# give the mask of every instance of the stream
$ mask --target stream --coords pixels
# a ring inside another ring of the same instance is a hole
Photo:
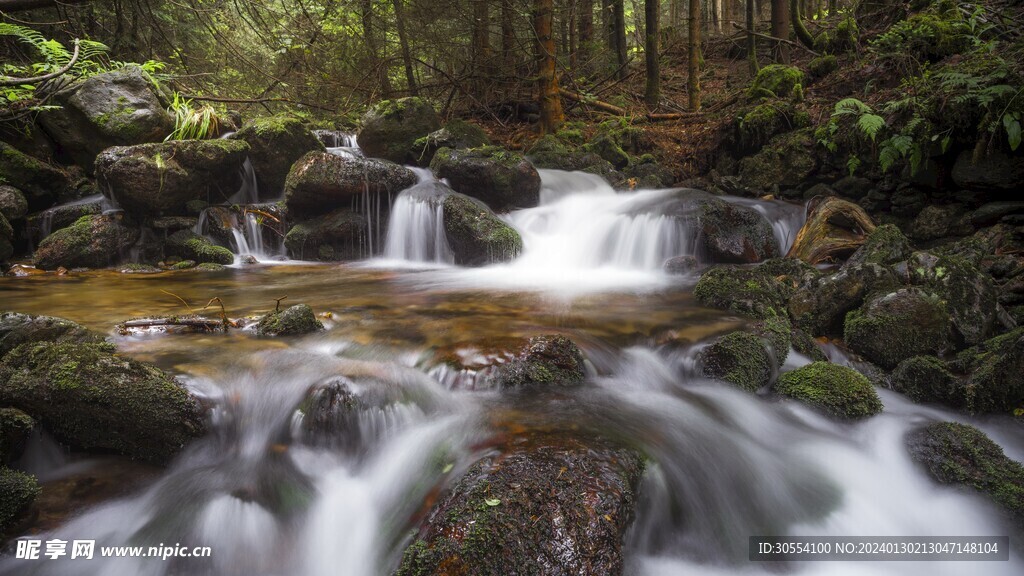
[[[667,194],[658,190],[617,193],[595,175],[542,170],[541,206],[501,216],[522,234],[525,252],[513,262],[471,269],[454,266],[441,229],[438,200],[414,187],[395,199],[386,239],[372,258],[342,265],[276,261],[280,248],[250,241],[259,231],[235,237],[238,255],[256,255],[262,264],[206,274],[187,271],[129,275],[106,271],[0,279],[3,309],[65,317],[107,334],[125,318],[185,313],[178,296],[197,309],[218,296],[232,318],[267,312],[281,296],[328,314],[323,333],[292,339],[262,339],[240,330],[225,334],[111,336],[121,352],[172,372],[213,407],[211,432],[185,450],[166,470],[124,467],[116,459],[67,454],[44,436],[37,437],[19,465],[48,483],[72,482],[83,475],[108,476],[126,487],[110,498],[39,525],[41,539],[95,539],[98,546],[209,545],[213,556],[205,559],[100,558],[80,560],[0,560],[2,575],[385,575],[394,572],[433,488],[479,459],[498,419],[515,413],[537,426],[592,428],[640,447],[648,459],[635,520],[625,538],[627,573],[643,576],[751,574],[1022,574],[1024,562],[1016,549],[1008,562],[857,562],[748,563],[749,535],[908,536],[1015,535],[987,499],[934,483],[910,458],[902,439],[911,428],[932,420],[968,421],[986,431],[1013,459],[1024,460],[1024,433],[999,418],[978,419],[911,402],[897,393],[879,389],[885,412],[857,424],[837,421],[795,401],[747,392],[701,376],[695,357],[704,342],[743,325],[739,317],[697,306],[691,294],[699,273],[671,277],[661,270],[665,258],[696,251],[696,236],[667,217],[638,210]],[[453,350],[467,358],[506,338],[561,333],[578,343],[588,360],[588,384],[555,397],[511,395],[464,385],[473,374],[452,374],[431,361],[436,351]],[[309,434],[297,409],[312,387],[340,374],[348,374],[357,391],[386,399],[361,413],[350,439]],[[803,207],[771,201],[728,199],[754,208],[769,218],[783,254],[803,222]],[[792,351],[784,370],[811,362]],[[848,361],[840,350],[831,349],[834,361]]]

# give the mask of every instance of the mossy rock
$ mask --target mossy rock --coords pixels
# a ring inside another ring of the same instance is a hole
[[[213,263],[226,265],[234,263],[234,254],[228,249],[214,244],[204,237],[190,230],[181,230],[168,237],[164,245],[164,250],[166,254],[201,263]]]
[[[157,463],[167,462],[187,444],[206,431],[198,400],[171,377],[156,367],[116,355],[114,347],[107,344],[31,343],[20,346],[6,355],[0,368],[0,402],[17,408],[31,415],[55,438],[76,448],[117,452],[134,458]]]
[[[983,413],[996,412],[1009,413],[1018,408],[1024,408],[1024,378],[1020,378],[1024,371],[1024,328],[1018,328],[1010,332],[990,339],[979,345],[960,352],[953,363],[953,367],[959,372],[968,374],[965,387],[965,406],[970,413]]]
[[[625,175],[615,169],[608,161],[596,154],[586,151],[579,145],[564,140],[555,135],[548,134],[537,140],[526,154],[531,163],[538,169],[551,169],[571,171],[581,171],[599,175],[615,187],[626,181]]]
[[[14,187],[24,195],[28,210],[41,210],[53,204],[59,196],[70,190],[72,186],[71,179],[64,171],[23,153],[6,143],[0,141],[0,174],[3,178],[3,183]]]
[[[904,394],[916,402],[930,402],[943,404],[959,408],[964,406],[965,398],[965,388],[958,378],[951,373],[944,361],[932,356],[916,356],[903,361],[894,370],[890,380],[893,389]]]
[[[584,146],[585,151],[593,153],[610,163],[615,168],[621,170],[630,164],[631,160],[631,156],[622,149],[612,136],[603,133]]]
[[[828,361],[827,356],[810,334],[798,328],[793,328],[791,332],[791,346],[796,352],[809,358],[813,361]]]
[[[970,489],[985,495],[993,501],[1019,526],[1024,525],[1024,466],[1006,456],[1001,448],[981,431],[970,425],[951,422],[936,422],[910,433],[906,439],[912,457],[923,465],[931,476],[938,482]]]
[[[781,262],[776,260],[754,268],[734,266],[715,266],[704,272],[694,289],[694,295],[699,303],[705,306],[731,311],[759,319],[766,319],[778,316],[777,311],[785,310],[786,303],[793,294],[801,273],[794,270],[788,273],[772,274],[779,271],[769,264],[775,262]]]
[[[522,155],[494,146],[462,150],[442,148],[435,154],[431,166],[437,177],[447,179],[455,191],[480,200],[497,213],[514,209],[534,207],[539,204],[541,181],[537,170]]]
[[[304,260],[338,261],[358,259],[365,256],[364,246],[368,231],[366,218],[347,209],[340,209],[294,225],[286,234],[284,242],[289,254],[292,258]]]
[[[11,469],[0,465],[0,535],[4,534],[11,529],[40,493],[40,488],[35,477],[16,470]]]
[[[220,272],[226,270],[225,265],[214,263],[209,262],[196,265],[193,269],[197,271],[210,272]]]
[[[462,120],[456,119],[447,123],[444,127],[416,140],[409,154],[416,166],[428,167],[439,148],[462,149],[484,147],[492,144],[490,139],[481,127],[476,124]]]
[[[883,367],[889,369],[895,368],[901,361],[914,356],[938,354],[949,347],[950,320],[945,303],[935,294],[916,288],[906,288],[892,292],[879,294],[869,299],[861,309],[848,312],[844,326],[844,340],[850,348]]]
[[[382,101],[373,106],[362,119],[362,127],[356,139],[360,147],[367,156],[384,159],[401,164],[412,161],[409,153],[414,147],[416,140],[432,133],[441,128],[441,121],[432,105],[424,99],[417,97],[408,97],[395,100]]]
[[[678,189],[655,200],[648,206],[637,206],[634,212],[671,217],[686,234],[692,234],[696,245],[692,249],[702,256],[708,263],[747,264],[759,262],[779,256],[780,249],[771,225],[763,214],[750,207],[728,201],[699,190],[691,189]]]
[[[26,220],[25,233],[35,241],[40,241],[53,232],[70,226],[84,216],[101,215],[104,211],[104,202],[101,198],[95,201],[79,202],[68,205],[60,205],[29,215]]]
[[[741,150],[749,152],[755,152],[767,145],[771,138],[777,135],[797,129],[804,128],[810,124],[810,118],[806,111],[799,110],[791,103],[781,100],[771,100],[759,104],[747,111],[737,118],[736,129],[738,143]]]
[[[34,256],[37,267],[46,270],[51,270],[59,267],[72,268],[80,267],[93,268],[100,268],[117,263],[127,255],[128,251],[140,238],[139,228],[127,226],[119,216],[92,215],[84,216],[68,227],[56,231],[41,242]]]
[[[498,262],[505,262],[515,259],[523,250],[522,240],[518,232],[499,218],[482,202],[464,195],[451,192],[445,196],[443,202],[443,224],[446,238],[451,249],[456,264],[464,266],[480,266]]]
[[[838,61],[836,57],[829,54],[813,58],[808,65],[808,71],[809,77],[812,81],[823,78],[836,71],[839,67]]]
[[[795,325],[814,335],[842,334],[845,315],[862,305],[866,297],[873,292],[898,287],[899,283],[895,275],[887,268],[877,264],[856,264],[843,267],[837,272],[816,277],[800,286],[792,295],[788,301],[788,311]]]
[[[319,139],[298,119],[283,115],[253,119],[235,134],[234,138],[249,143],[249,158],[258,180],[261,189],[269,192],[268,196],[277,197],[283,189],[286,178],[293,164],[307,152],[326,150]]]
[[[290,219],[300,221],[320,216],[327,212],[344,208],[353,209],[366,203],[386,212],[394,196],[417,183],[418,177],[407,168],[386,160],[362,158],[344,158],[321,152],[310,152],[301,157],[292,167],[285,182],[285,204]]]
[[[23,193],[18,189],[12,186],[4,185],[0,185],[0,215],[9,222],[13,222],[22,219],[28,213],[28,203]]]
[[[311,307],[305,304],[298,304],[289,307],[285,310],[268,313],[260,319],[256,327],[256,333],[260,336],[292,336],[308,334],[324,330],[324,326],[317,319]]]
[[[821,163],[817,154],[816,141],[812,128],[806,128],[775,136],[757,153],[742,159],[739,166],[739,176],[743,184],[751,189],[768,192],[801,186],[818,170]]]
[[[772,357],[761,338],[750,333],[737,331],[727,334],[700,351],[698,360],[701,365],[702,374],[706,377],[724,380],[751,392],[755,392],[769,383],[773,371],[774,363]]]
[[[913,249],[908,239],[898,227],[892,224],[886,224],[878,227],[869,234],[864,244],[849,258],[844,266],[850,266],[860,264],[877,264],[885,266],[906,260],[913,254]]]
[[[494,377],[495,386],[505,389],[560,387],[576,386],[583,383],[585,376],[584,357],[576,344],[566,337],[558,335],[544,335],[530,338],[528,342],[513,359],[501,366]]]
[[[8,464],[20,457],[24,450],[26,442],[32,430],[35,426],[35,421],[27,414],[15,408],[0,408],[0,465]]]
[[[785,98],[795,94],[797,90],[801,88],[804,81],[804,73],[798,68],[780,64],[771,64],[760,69],[757,74],[749,90],[749,96],[754,97],[770,97]]]
[[[45,342],[82,343],[102,343],[104,339],[103,335],[89,330],[82,326],[72,321],[57,317],[32,315],[13,312],[0,312],[0,360],[8,353],[23,344]]]
[[[670,187],[675,181],[675,177],[671,170],[664,167],[651,154],[646,154],[635,159],[624,169],[623,174],[631,188],[640,189],[657,189]]]
[[[12,242],[14,234],[13,229],[5,217],[0,213],[0,262],[3,262],[12,256],[14,251]]]
[[[947,8],[936,6],[914,15],[894,24],[883,34],[875,38],[871,43],[872,50],[883,56],[906,57],[912,55],[917,58],[935,62],[949,56],[965,52],[970,46],[973,36],[969,26],[955,6]]]
[[[957,344],[961,347],[979,344],[992,334],[997,322],[997,292],[991,276],[982,272],[965,258],[953,255],[939,256],[919,251],[912,256],[905,265],[912,284],[924,286],[944,298],[949,312]]]
[[[634,516],[637,499],[636,491],[643,471],[643,460],[637,453],[576,433],[567,432],[557,435],[517,436],[514,441],[479,460],[440,498],[404,554],[395,576],[419,576],[443,574],[470,574],[482,576],[503,576],[511,574],[620,574],[624,571],[623,537]]]
[[[793,344],[792,339],[792,327],[789,317],[782,311],[753,323],[750,328],[752,333],[761,338],[767,345],[776,367],[781,367],[785,361]]]
[[[172,265],[171,268],[173,270],[185,270],[195,268],[198,264],[193,260],[181,260]]]
[[[868,379],[854,369],[826,362],[815,362],[781,375],[774,387],[776,393],[799,400],[821,409],[834,416],[847,419],[860,419],[880,413],[883,408],[882,402]]]

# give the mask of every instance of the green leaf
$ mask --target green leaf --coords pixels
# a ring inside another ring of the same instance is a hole
[[[497,506],[501,504],[501,500],[499,499],[486,499],[484,503],[488,506],[493,507]]]
[[[1012,114],[1005,114],[1003,117],[1003,124],[1007,133],[1008,141],[1012,151],[1016,151],[1020,145],[1022,137],[1021,130],[1021,126],[1019,120],[1015,119]]]
[[[442,473],[445,474],[449,473],[453,468],[454,467],[452,463],[447,463],[442,470]]]
[[[885,120],[880,116],[873,114],[863,114],[858,121],[858,126],[863,133],[873,141],[875,141],[879,132],[885,125]]]

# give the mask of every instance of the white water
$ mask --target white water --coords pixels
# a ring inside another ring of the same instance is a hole
[[[391,209],[386,240],[383,253],[385,259],[417,263],[450,264],[455,262],[445,234],[443,222],[443,210],[444,190],[431,182],[422,182],[416,186],[400,193]]]

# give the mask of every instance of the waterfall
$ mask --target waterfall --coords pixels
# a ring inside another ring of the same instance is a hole
[[[227,202],[233,204],[245,205],[254,204],[259,202],[259,190],[258,183],[254,168],[248,156],[243,163],[241,170],[242,183],[239,189]]]
[[[443,191],[426,181],[399,194],[392,208],[384,250],[384,258],[392,260],[401,260],[418,263],[453,264],[454,258],[445,235],[443,220]]]
[[[264,247],[262,230],[255,214],[251,212],[246,211],[244,217],[244,225],[233,227],[231,231],[234,243],[234,246],[237,257],[241,258],[247,256],[251,256],[259,260],[265,260],[268,256]]]
[[[317,130],[313,132],[324,145],[328,153],[343,157],[355,158],[363,156],[362,152],[358,145],[355,134],[336,131],[322,130]]]
[[[763,215],[772,226],[774,235],[780,250],[780,254],[784,256],[792,246],[797,234],[806,220],[806,209],[804,205],[793,204],[776,200],[762,200],[734,197],[722,197],[727,201],[754,209]]]

